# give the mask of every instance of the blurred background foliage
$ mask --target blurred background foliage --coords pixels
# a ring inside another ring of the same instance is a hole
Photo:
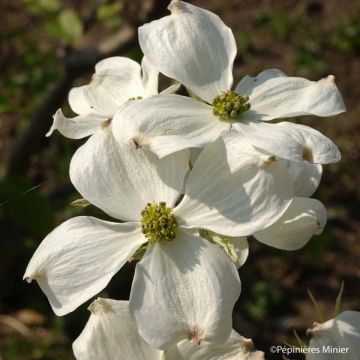
[[[47,301],[36,284],[26,284],[21,277],[34,251],[46,234],[63,221],[73,216],[85,214],[107,217],[94,207],[76,208],[68,204],[79,197],[69,183],[68,168],[71,157],[82,141],[68,140],[56,133],[49,139],[44,137],[52,122],[51,115],[61,106],[70,114],[66,99],[70,87],[88,83],[96,62],[105,57],[115,55],[128,56],[140,62],[141,54],[136,37],[136,26],[166,14],[167,1],[96,0],[1,0],[0,7],[3,15],[0,27],[0,238],[0,360],[52,360],[73,359],[71,343],[81,331],[88,318],[86,304],[73,313],[61,318],[54,316]],[[311,289],[329,319],[332,315],[332,310],[341,282],[345,281],[343,309],[359,310],[359,254],[359,163],[360,64],[360,2],[349,0],[345,4],[335,0],[256,0],[199,0],[190,2],[217,13],[234,32],[239,50],[235,65],[235,82],[247,74],[255,75],[266,68],[278,68],[289,74],[316,80],[334,73],[348,109],[347,113],[331,119],[305,117],[294,120],[314,127],[333,139],[342,151],[343,159],[339,164],[326,166],[321,187],[315,195],[328,207],[329,222],[323,234],[312,239],[304,249],[291,253],[269,248],[250,239],[251,252],[248,262],[240,271],[244,289],[234,311],[234,327],[243,335],[254,339],[258,348],[266,352],[271,344],[295,343],[293,328],[305,338],[305,330],[317,319],[306,289]],[[121,299],[128,299],[134,264],[129,264],[115,276],[103,295]]]

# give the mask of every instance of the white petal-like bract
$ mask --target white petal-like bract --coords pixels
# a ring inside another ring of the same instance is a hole
[[[48,299],[56,315],[64,315],[72,311],[103,289],[119,269],[129,260],[132,255],[146,240],[142,234],[140,224],[134,223],[119,224],[104,221],[91,217],[74,217],[60,225],[48,235],[38,247],[27,267],[24,277],[28,282],[36,280]]]
[[[342,157],[336,145],[328,138],[313,128],[303,125],[286,122],[282,122],[274,124],[259,122],[249,122],[247,123],[235,123],[234,126],[240,135],[254,146],[267,152],[272,155],[285,159],[295,161],[307,161],[312,163],[327,164],[338,162]]]
[[[294,196],[301,197],[310,197],[316,190],[319,186],[323,170],[322,165],[318,164],[309,163],[308,161],[296,162],[298,161],[287,161],[286,164],[289,172],[292,179],[294,190]]]
[[[161,360],[163,356],[162,352],[151,347],[140,337],[139,333],[134,321],[129,312],[129,303],[126,301],[118,301],[109,299],[97,298],[90,306],[91,315],[83,331],[73,344],[73,348],[74,354],[77,360],[155,360]]]
[[[254,234],[255,238],[261,242],[273,247],[284,250],[296,250],[302,247],[310,240],[313,235],[320,234],[325,226],[327,218],[326,210],[323,204],[318,200],[309,198],[294,198],[293,202],[280,219],[268,228]]]
[[[225,236],[246,236],[269,226],[281,216],[290,204],[293,192],[290,178],[283,162],[260,152],[234,134],[222,137],[212,144],[208,146],[203,150],[195,163],[186,185],[184,198],[174,211],[182,226],[189,228],[198,228],[210,230]]]
[[[158,93],[158,79],[159,71],[150,63],[146,57],[143,57],[141,64],[142,72],[142,82],[144,91],[141,95],[140,91],[138,96],[149,97],[153,95],[157,95]]]
[[[313,352],[309,351],[306,356],[306,360],[331,360],[335,359],[354,360],[358,360],[360,352],[360,313],[355,311],[344,311],[334,318],[325,322],[324,324],[315,323],[312,328],[307,331],[308,334],[312,336],[309,345],[310,351],[311,348],[320,349],[320,353]]]
[[[251,110],[243,114],[243,120],[260,120],[267,121],[272,119],[305,115],[313,115],[325,117],[339,114],[346,110],[340,93],[335,84],[334,77],[330,76],[319,81],[315,82],[303,78],[293,77],[288,77],[279,70],[270,69],[262,72],[256,77],[247,76],[240,82],[236,88],[236,92],[241,95],[249,96],[249,101],[251,105]]]
[[[184,150],[168,156],[160,161],[155,155],[142,149],[137,149],[129,143],[117,143],[112,135],[110,126],[97,132],[83,145],[77,151],[72,158],[70,166],[70,177],[73,184],[82,196],[96,206],[115,218],[126,221],[139,221],[141,212],[145,207],[147,203],[165,201],[168,207],[173,207],[182,191],[184,179],[189,165],[189,150]]]
[[[163,157],[174,152],[187,148],[194,147],[203,147],[217,139],[222,132],[228,132],[230,129],[230,123],[219,121],[219,119],[212,114],[212,107],[196,100],[187,97],[176,95],[162,95],[125,104],[115,116],[113,122],[113,129],[114,135],[118,142],[134,143],[134,145],[156,153],[159,157]]]
[[[234,237],[230,238],[230,240],[234,247],[234,249],[238,257],[236,264],[237,268],[239,268],[244,265],[248,257],[249,253],[249,246],[248,242],[247,237],[243,236],[239,237]]]
[[[88,114],[95,113],[110,117],[118,110],[118,108],[130,98],[138,96],[144,97],[144,93],[143,84],[141,76],[141,66],[136,62],[128,58],[122,57],[112,57],[103,60],[96,64],[95,73],[90,84],[71,89],[69,96],[69,103],[72,109],[75,113],[83,115]]]
[[[222,91],[230,90],[233,81],[232,72],[233,63],[236,55],[236,45],[233,33],[222,21],[218,16],[210,12],[185,2],[175,0],[171,2],[169,8],[173,14],[139,27],[139,40],[143,53],[158,70],[167,76],[180,82],[198,96],[210,103]]]
[[[251,339],[247,339],[238,334],[236,331],[232,330],[230,337],[221,345],[213,344],[205,342],[197,343],[192,341],[184,340],[178,343],[176,348],[169,351],[167,354],[170,360],[265,360],[264,353],[256,350]]]
[[[51,128],[45,136],[51,136],[54,131],[57,130],[64,136],[68,138],[75,139],[80,139],[91,135],[100,127],[102,122],[108,120],[103,116],[96,114],[92,114],[80,115],[72,118],[68,118],[64,116],[62,110],[60,109],[53,115],[53,123]]]
[[[151,245],[142,260],[137,264],[130,299],[130,311],[136,319],[140,334],[148,343],[157,348],[167,350],[180,341],[186,339],[219,343],[224,342],[230,334],[232,327],[232,313],[233,307],[240,293],[240,280],[235,265],[220,248],[197,236],[178,230],[177,237],[172,241],[165,244],[159,244]]]
[[[158,72],[148,61],[144,56],[141,66],[133,60],[123,57],[111,57],[98,62],[95,67],[96,71],[92,78],[90,84],[79,87],[72,88],[69,94],[68,101],[73,111],[79,115],[72,118],[65,117],[60,109],[56,112],[52,126],[46,135],[50,136],[55,129],[68,138],[77,139],[92,135],[102,124],[110,121],[117,110],[127,101],[132,98],[143,98],[158,94]]]

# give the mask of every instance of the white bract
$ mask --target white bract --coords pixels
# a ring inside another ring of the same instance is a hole
[[[158,94],[158,72],[144,57],[141,66],[136,62],[128,58],[122,57],[112,57],[103,60],[96,64],[95,71],[90,84],[71,89],[68,99],[71,108],[78,116],[71,118],[66,118],[60,109],[55,113],[53,124],[46,136],[50,136],[54,130],[57,130],[63,135],[69,138],[78,139],[91,135],[102,127],[108,126],[113,116],[120,107],[130,99],[146,98]]]
[[[338,359],[355,360],[359,359],[360,349],[360,313],[353,311],[345,311],[334,318],[323,323],[314,323],[312,328],[307,330],[307,333],[312,336],[310,341],[309,348],[320,349],[320,353],[312,352],[307,353],[306,358],[308,360],[325,360]]]
[[[229,338],[222,345],[217,345],[204,342],[200,343],[197,343],[193,341],[184,340],[179,343],[168,352],[166,354],[165,360],[265,360],[264,353],[256,350],[251,339],[247,339],[238,334],[235,330],[232,330]]]
[[[183,150],[159,160],[155,155],[142,149],[135,149],[129,144],[117,144],[109,126],[94,134],[75,154],[71,161],[70,174],[72,182],[83,197],[110,215],[128,223],[116,223],[103,221],[90,217],[79,217],[68,220],[48,235],[38,248],[29,264],[24,277],[29,281],[35,279],[47,296],[55,312],[61,316],[71,311],[103,289],[114,275],[134,254],[143,244],[147,244],[147,249],[141,261],[137,264],[130,299],[130,310],[136,320],[141,336],[154,347],[164,350],[184,339],[222,343],[230,335],[232,308],[240,293],[240,281],[234,264],[220,247],[194,234],[199,229],[205,229],[227,236],[247,236],[267,227],[279,219],[289,206],[292,199],[292,185],[285,165],[258,151],[250,145],[238,142],[236,137],[230,135],[219,139],[204,149],[188,175],[189,151]]]
[[[301,162],[291,161],[287,161],[286,163],[290,176],[291,176],[294,190],[294,195],[300,197],[308,197],[312,196],[318,187],[320,183],[323,171],[322,165],[318,164],[313,164],[306,161]]]
[[[153,348],[142,339],[139,334],[135,323],[129,312],[129,303],[126,301],[118,301],[110,299],[98,298],[89,306],[91,315],[83,331],[73,344],[73,348],[74,354],[77,360],[155,360],[164,360],[164,353]]]
[[[332,76],[315,82],[300,78],[287,76],[279,70],[265,70],[256,77],[246,76],[236,87],[235,91],[231,90],[233,82],[232,69],[236,51],[236,45],[232,32],[215,14],[181,1],[173,0],[169,7],[172,14],[161,19],[139,27],[139,39],[142,50],[149,61],[157,70],[182,83],[197,99],[174,95],[159,96],[134,103],[129,103],[122,108],[114,120],[114,134],[119,141],[132,140],[136,145],[151,150],[161,157],[178,150],[189,147],[202,147],[213,141],[222,134],[232,131],[239,133],[239,141],[243,138],[255,146],[281,158],[298,161],[306,160],[311,162],[324,164],[339,161],[340,152],[332,141],[312,128],[286,122],[275,124],[265,123],[269,120],[302,115],[331,116],[345,111],[343,101]]]
[[[297,250],[301,248],[310,240],[312,236],[321,234],[326,224],[327,214],[325,207],[321,202],[315,199],[295,197],[290,206],[279,220],[278,220],[269,227],[258,232],[254,233],[254,237],[259,241],[267,245],[284,250]]]
[[[295,197],[289,207],[282,216],[282,217],[275,222],[270,226],[260,231],[254,233],[253,236],[259,241],[269,246],[283,250],[293,251],[302,248],[311,239],[313,235],[317,235],[321,234],[326,224],[327,214],[325,207],[320,201],[314,199]],[[233,238],[216,235],[211,237],[214,242],[220,244],[234,261],[239,269],[244,264],[248,256],[249,250],[247,239],[246,237],[237,237]]]
[[[129,311],[129,303],[126,301],[118,301],[109,299],[99,298],[91,304],[89,308],[91,315],[83,331],[73,344],[73,350],[77,360],[155,360],[233,360],[237,359],[246,360],[260,360],[264,359],[264,353],[255,350],[252,341],[241,336],[232,330],[230,337],[221,345],[217,345],[204,342],[196,342],[189,340],[183,340],[166,352],[155,349],[146,343],[141,337]]]
[[[318,164],[313,164],[306,161],[301,162],[291,161],[285,161],[286,166],[290,174],[294,190],[294,199],[292,203],[280,219],[279,219],[268,228],[255,233],[254,237],[261,242],[273,247],[284,250],[296,250],[304,246],[310,240],[312,236],[321,234],[326,224],[327,214],[325,207],[319,200],[307,198],[312,195],[317,188],[320,182],[322,173],[322,166]]]

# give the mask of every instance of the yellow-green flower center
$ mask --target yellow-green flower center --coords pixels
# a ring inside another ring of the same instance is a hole
[[[232,121],[236,119],[240,114],[250,109],[249,96],[241,96],[233,91],[227,91],[217,96],[213,101],[213,114],[217,116],[220,120],[225,121]]]
[[[145,208],[141,213],[142,219],[141,217],[142,231],[150,243],[165,243],[172,240],[176,237],[176,230],[178,225],[175,217],[172,212],[172,209],[167,207],[165,202],[158,203],[148,204]]]

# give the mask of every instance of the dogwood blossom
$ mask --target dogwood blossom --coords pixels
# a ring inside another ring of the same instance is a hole
[[[208,343],[184,340],[166,352],[155,349],[145,342],[140,336],[129,311],[129,302],[98,298],[89,307],[91,315],[83,331],[73,344],[73,350],[77,360],[97,360],[101,359],[112,360],[137,360],[141,359],[152,360],[225,360],[239,359],[239,357],[244,360],[259,360],[264,359],[263,353],[255,350],[252,341],[241,336],[232,330],[230,337],[222,345],[216,345]]]
[[[153,66],[164,74],[181,82],[196,99],[175,95],[155,97],[124,106],[115,118],[114,133],[118,139],[126,138],[141,146],[154,152],[161,157],[178,150],[189,147],[202,147],[213,141],[222,134],[232,131],[239,133],[239,139],[244,138],[255,146],[281,158],[298,161],[306,160],[311,162],[324,164],[338,161],[341,157],[339,151],[333,142],[319,132],[309,127],[285,122],[269,125],[268,120],[302,115],[331,116],[345,111],[342,98],[335,84],[333,75],[316,82],[300,78],[287,76],[279,70],[265,70],[255,77],[246,76],[236,87],[235,91],[231,90],[233,80],[232,69],[236,51],[235,39],[231,31],[215,14],[179,0],[173,0],[169,7],[171,15],[144,25],[139,28],[139,39],[142,50]]]
[[[323,323],[314,323],[311,329],[307,329],[307,334],[312,336],[309,345],[310,350],[313,348],[316,351],[310,351],[306,355],[306,360],[311,360],[344,359],[355,360],[359,358],[360,348],[360,313],[355,311],[345,311],[334,318]]]
[[[40,245],[30,262],[24,276],[29,281],[35,279],[47,296],[55,312],[61,316],[71,311],[103,289],[112,277],[145,243],[147,248],[142,260],[137,264],[130,299],[130,310],[136,320],[141,336],[151,345],[160,349],[165,349],[185,338],[193,338],[210,342],[221,343],[230,335],[232,308],[240,293],[240,281],[234,264],[220,248],[192,233],[198,229],[205,229],[229,236],[249,235],[270,225],[280,217],[290,205],[292,198],[291,182],[285,166],[245,143],[239,143],[235,137],[230,135],[215,142],[204,149],[187,178],[189,151],[181,151],[160,160],[154,155],[125,143],[117,144],[109,126],[94,134],[73,156],[70,168],[71,181],[83,197],[110,215],[128,223],[116,223],[103,221],[90,217],[76,217],[65,222],[48,235]]]
[[[63,114],[61,108],[56,112],[52,126],[46,136],[50,136],[55,129],[68,138],[77,139],[91,135],[103,126],[107,126],[115,112],[129,99],[147,98],[158,93],[158,72],[144,57],[142,61],[141,66],[131,59],[123,57],[111,57],[98,62],[95,67],[95,73],[92,78],[90,84],[71,89],[68,99],[71,108],[78,116],[71,118],[66,118]]]

